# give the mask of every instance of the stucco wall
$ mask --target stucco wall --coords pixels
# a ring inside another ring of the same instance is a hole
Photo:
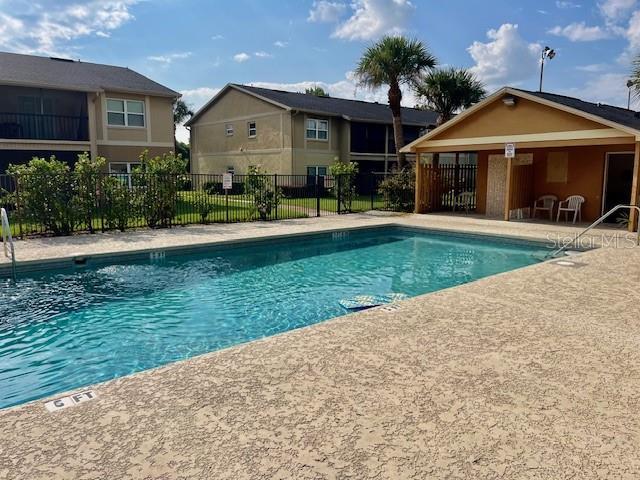
[[[622,145],[529,149],[518,150],[519,154],[533,153],[533,192],[535,198],[548,194],[556,195],[559,199],[563,200],[570,195],[583,195],[586,200],[582,210],[583,221],[593,221],[601,215],[605,160],[607,152],[633,152],[634,145]],[[477,211],[482,214],[486,213],[488,168],[488,155],[504,155],[503,151],[491,151],[479,152],[478,156],[477,199],[478,204]],[[568,157],[566,182],[547,182],[547,157],[550,152],[567,152]]]
[[[129,146],[103,145],[98,145],[98,155],[105,157],[108,162],[139,162],[139,157],[145,148],[148,150],[151,157],[164,154],[172,150],[170,147],[151,147]]]
[[[232,166],[238,174],[245,173],[250,165],[259,165],[270,173],[291,174],[291,114],[286,110],[231,88],[191,125],[192,169],[195,173],[222,173]],[[255,122],[257,131],[255,138],[250,138],[248,134],[248,122]],[[233,126],[233,135],[227,135],[226,129],[227,124]]]
[[[96,121],[97,125],[96,132],[98,141],[107,141],[145,143],[152,142],[173,143],[173,119],[172,98],[149,96],[147,105],[145,95],[137,95],[114,92],[105,92],[96,103]],[[145,102],[145,127],[126,127],[108,126],[105,130],[103,127],[106,123],[106,98],[137,100]],[[146,133],[150,126],[150,136]],[[106,129],[106,138],[103,134]]]
[[[507,106],[500,100],[495,101],[433,138],[433,140],[439,140],[476,137],[542,133],[566,131],[600,129],[608,127],[601,124],[549,107],[524,99],[518,98],[515,106],[511,107]]]

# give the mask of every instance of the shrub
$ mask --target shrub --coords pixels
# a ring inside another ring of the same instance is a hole
[[[196,210],[200,215],[201,223],[208,223],[208,218],[209,214],[213,211],[215,207],[206,191],[200,191],[196,192],[196,196],[193,205]]]
[[[79,218],[84,222],[91,233],[94,233],[93,222],[93,218],[98,206],[98,185],[100,177],[100,173],[106,164],[106,159],[103,157],[98,157],[94,160],[90,158],[89,153],[79,154],[74,169],[74,173],[76,185],[76,194],[74,198],[74,204]]]
[[[48,159],[34,157],[29,163],[22,165],[10,165],[6,172],[17,177],[18,188],[11,196],[21,222],[39,224],[55,235],[66,235],[71,234],[75,226],[74,205],[74,198],[76,191],[75,178],[67,164],[58,160],[53,156]],[[17,195],[19,191],[19,204]]]
[[[351,212],[353,200],[356,194],[355,182],[358,172],[358,164],[355,162],[340,162],[338,161],[329,167],[330,174],[335,177],[334,195],[338,198],[338,211]]]
[[[413,169],[404,169],[399,172],[391,174],[382,180],[378,188],[378,192],[383,196],[385,209],[396,211],[407,212],[413,211],[415,203],[415,173]]]
[[[136,197],[136,205],[150,228],[169,226],[176,213],[177,194],[182,184],[183,176],[186,172],[186,162],[180,155],[176,155],[172,152],[154,157],[149,157],[147,149],[140,156],[141,166],[135,170],[132,176],[132,183],[135,187]]]
[[[108,229],[117,229],[124,232],[127,226],[129,218],[132,216],[132,205],[131,192],[127,184],[123,183],[120,179],[113,177],[104,177],[102,184],[102,198],[104,217],[105,222]]]
[[[267,220],[272,211],[279,205],[282,194],[279,188],[275,188],[274,184],[270,180],[272,177],[266,174],[258,167],[250,166],[245,181],[245,192],[253,196],[254,209],[258,214],[261,220]]]

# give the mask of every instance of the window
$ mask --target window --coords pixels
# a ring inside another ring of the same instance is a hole
[[[306,136],[307,139],[316,140],[328,140],[328,128],[329,124],[328,120],[311,119],[307,119]]]
[[[226,124],[225,126],[225,130],[226,136],[233,136],[234,132],[234,129],[233,124]]]
[[[254,121],[247,123],[248,129],[248,137],[251,138],[255,138],[257,135],[257,131],[256,122]]]
[[[325,178],[328,172],[328,166],[307,166],[307,185],[315,185],[317,180],[320,185],[324,184]]]
[[[136,167],[140,167],[142,165],[138,162],[117,162],[111,163],[110,161],[109,166],[109,173],[113,176],[119,179],[122,183],[126,184],[130,188],[132,187],[132,183],[131,176]]]
[[[129,100],[107,99],[107,120],[109,126],[114,126],[145,127],[144,108],[144,102],[135,100]]]

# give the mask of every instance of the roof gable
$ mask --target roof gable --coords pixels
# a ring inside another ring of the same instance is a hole
[[[229,84],[195,114],[188,124],[192,123],[217,101],[220,96],[230,88],[236,89],[288,110],[298,110],[310,113],[341,117],[348,120],[392,124],[391,112],[388,105],[384,104],[332,97],[321,97],[309,94],[275,90],[236,84]],[[437,115],[434,111],[402,107],[402,124],[426,127],[435,125]]]
[[[0,52],[0,84],[8,84],[12,85],[93,92],[98,91],[109,91],[135,93],[158,96],[173,97],[179,97],[180,94],[128,68],[115,66],[61,59],[57,59],[37,56]]]
[[[636,122],[636,112],[606,105],[594,104],[577,99],[551,94],[532,92],[504,87],[482,101],[461,113],[456,117],[404,147],[405,152],[413,151],[424,142],[453,138],[475,138],[495,136],[547,133],[557,131],[616,129],[623,135],[640,135],[640,121]],[[516,97],[516,107],[506,106],[501,100],[508,96]]]

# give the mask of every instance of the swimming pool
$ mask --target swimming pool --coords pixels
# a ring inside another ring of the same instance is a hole
[[[403,293],[413,296],[465,283],[486,276],[540,262],[547,250],[539,244],[439,233],[401,227],[385,227],[300,236],[292,238],[210,247],[199,252],[147,254],[135,260],[90,260],[86,266],[22,275],[14,286],[9,280],[0,279],[0,408],[118,377],[222,348],[312,324],[348,313],[338,303],[340,299],[361,294]]]

